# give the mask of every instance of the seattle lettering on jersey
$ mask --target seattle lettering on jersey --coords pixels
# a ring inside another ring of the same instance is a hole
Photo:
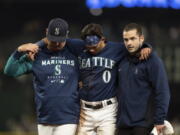
[[[115,64],[115,61],[107,58],[99,57],[95,57],[83,59],[82,60],[80,56],[79,59],[80,63],[80,67],[81,69],[91,67],[97,66],[104,67],[110,69],[112,69]]]

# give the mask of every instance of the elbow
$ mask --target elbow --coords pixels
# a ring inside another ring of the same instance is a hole
[[[3,71],[5,75],[9,75],[8,76],[10,75],[9,72],[8,68],[5,66]]]
[[[169,102],[171,98],[171,94],[169,89],[168,89],[165,95],[166,95],[166,98]]]
[[[19,76],[14,72],[9,69],[10,68],[5,67],[4,70],[4,74],[8,76],[15,77]]]
[[[171,97],[170,92],[168,96],[168,100],[170,103]]]

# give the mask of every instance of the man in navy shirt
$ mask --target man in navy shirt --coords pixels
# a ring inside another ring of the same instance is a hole
[[[139,61],[139,52],[141,51],[144,40],[144,35],[143,35],[141,26],[132,22],[131,24],[126,25],[123,31],[123,37],[125,46],[129,53],[125,55],[127,56],[119,63],[118,74],[119,92],[119,96],[118,100],[119,102],[118,123],[119,131],[118,135],[149,135],[151,128],[155,126],[159,134],[164,127],[164,121],[166,118],[167,113],[169,104],[170,96],[168,81],[164,67],[162,61],[154,51],[147,60]]]
[[[36,44],[43,47],[38,51],[38,46],[34,44],[27,44],[19,46],[17,50],[10,56],[4,70],[5,74],[16,77],[28,73],[32,73],[34,77],[33,84],[34,84],[35,96],[36,107],[38,123],[38,135],[75,135],[76,130],[79,119],[80,107],[78,87],[79,75],[79,70],[77,57],[72,54],[67,47],[67,43],[66,41],[68,33],[68,25],[66,21],[59,18],[55,18],[50,21],[48,26],[46,40],[46,44],[44,41],[40,41]],[[37,53],[34,61],[29,60],[26,53],[33,55],[33,53]]]

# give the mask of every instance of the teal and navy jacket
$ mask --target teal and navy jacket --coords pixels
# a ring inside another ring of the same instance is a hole
[[[50,124],[54,125],[67,124],[74,124],[78,123],[79,119],[79,107],[80,109],[79,98],[78,86],[79,74],[78,63],[77,59],[69,50],[66,45],[62,50],[55,52],[48,50],[44,42],[42,41],[38,42],[38,44],[43,44],[36,57],[34,61],[28,60],[26,54],[16,51],[12,54],[8,60],[4,70],[5,74],[16,77],[28,73],[32,73],[34,78],[33,82],[35,93],[35,99],[38,123],[43,124]]]

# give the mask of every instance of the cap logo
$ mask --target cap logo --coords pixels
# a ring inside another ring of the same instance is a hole
[[[54,33],[56,36],[59,35],[60,31],[59,32],[59,28],[55,28],[55,33]]]

